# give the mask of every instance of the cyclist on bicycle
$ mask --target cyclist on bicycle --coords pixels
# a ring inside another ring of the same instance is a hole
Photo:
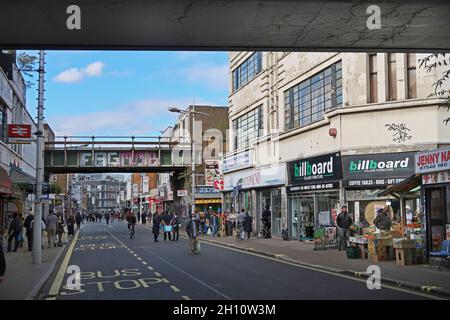
[[[132,228],[132,231],[134,235],[135,225],[137,221],[136,217],[133,212],[134,211],[130,211],[126,218],[128,222],[128,229]]]

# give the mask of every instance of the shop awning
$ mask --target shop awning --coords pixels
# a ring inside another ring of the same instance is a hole
[[[28,184],[33,185],[36,183],[36,179],[35,178],[16,168],[12,167],[10,171],[10,178],[12,182],[12,183],[21,184]]]
[[[389,186],[383,191],[378,194],[378,196],[384,196],[392,194],[407,193],[421,185],[421,175],[419,174],[415,174],[406,179],[399,183]]]
[[[222,200],[220,199],[196,199],[195,202],[195,204],[221,204],[222,202]]]
[[[12,182],[7,172],[4,168],[0,167],[0,194],[9,196],[13,194]]]

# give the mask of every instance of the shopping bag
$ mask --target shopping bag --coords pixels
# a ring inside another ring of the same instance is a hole
[[[165,225],[164,228],[164,232],[172,232],[172,226]]]

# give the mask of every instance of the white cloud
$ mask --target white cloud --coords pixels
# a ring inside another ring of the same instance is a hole
[[[122,135],[126,136],[137,135],[151,135],[158,132],[173,124],[179,115],[171,113],[166,109],[170,106],[175,106],[183,109],[192,103],[192,98],[185,98],[176,100],[152,99],[138,100],[126,105],[121,106],[105,111],[88,112],[81,114],[48,116],[48,123],[52,128],[56,135]],[[196,103],[205,105],[212,104],[196,98]],[[88,110],[90,108],[82,108]]]
[[[88,65],[84,69],[75,68],[71,68],[60,73],[54,78],[54,81],[64,83],[77,83],[81,81],[86,77],[97,77],[102,75],[105,64],[102,62],[95,62]]]

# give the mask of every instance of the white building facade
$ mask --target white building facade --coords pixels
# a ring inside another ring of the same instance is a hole
[[[419,151],[435,149],[450,144],[450,128],[442,121],[448,117],[446,98],[428,98],[433,91],[433,85],[443,72],[443,67],[429,72],[419,66],[424,54],[384,53],[294,53],[272,52],[234,52],[229,54],[230,68],[229,124],[231,131],[227,153],[221,165],[224,175],[224,209],[229,212],[243,209],[253,216],[256,232],[262,233],[261,215],[264,207],[269,206],[271,213],[272,236],[281,238],[282,230],[287,230],[290,238],[311,239],[316,228],[320,225],[330,224],[339,212],[342,205],[346,204],[356,219],[372,219],[374,210],[382,199],[376,196],[379,191],[414,174],[414,154]]]

